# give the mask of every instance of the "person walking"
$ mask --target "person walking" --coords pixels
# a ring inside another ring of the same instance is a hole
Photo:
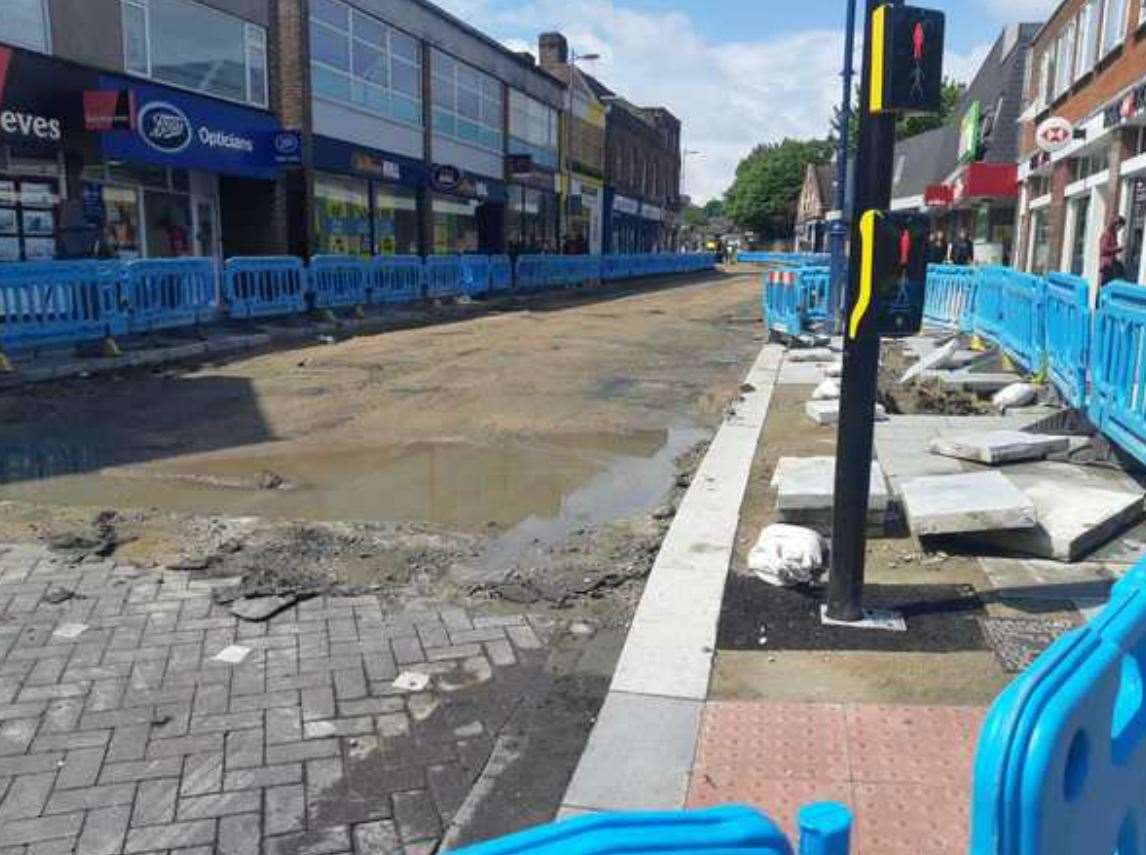
[[[974,246],[966,230],[962,229],[951,249],[952,262],[956,265],[969,265],[973,263],[974,259]]]
[[[1100,284],[1104,285],[1116,279],[1124,279],[1126,275],[1125,265],[1120,257],[1124,250],[1121,244],[1120,233],[1126,224],[1125,218],[1119,216],[1110,222],[1100,237]]]
[[[942,232],[936,230],[932,235],[931,241],[928,248],[928,262],[935,264],[944,264],[947,260],[948,248]]]

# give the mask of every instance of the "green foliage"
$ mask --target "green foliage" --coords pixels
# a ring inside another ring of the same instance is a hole
[[[703,210],[704,216],[709,219],[714,219],[726,216],[725,204],[723,200],[719,199],[712,199],[704,205]]]
[[[780,143],[757,146],[737,167],[735,182],[725,196],[725,212],[737,226],[745,230],[756,232],[764,239],[787,237],[791,235],[796,213],[796,207],[808,164],[828,162],[834,152],[834,144],[826,139],[805,141],[786,139]]]
[[[926,116],[910,116],[898,118],[896,125],[896,140],[905,140],[947,124],[956,115],[959,103],[965,90],[964,85],[949,79],[944,82],[941,97],[941,111],[938,115]],[[849,151],[854,154],[858,140],[859,128],[859,113],[853,108],[849,125]],[[855,103],[859,104],[859,92],[857,87]],[[838,108],[834,125],[838,126]]]

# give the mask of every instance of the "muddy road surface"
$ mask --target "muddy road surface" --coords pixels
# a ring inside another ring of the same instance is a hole
[[[448,675],[451,662],[431,662],[425,670],[445,688],[433,702],[409,698],[407,714],[430,742],[466,705],[501,722],[485,754],[461,766],[448,799],[429,789],[440,818],[433,844],[447,846],[551,818],[596,714],[644,580],[692,473],[762,343],[758,274],[736,272],[653,282],[625,290],[578,292],[488,306],[478,317],[266,354],[221,364],[188,365],[28,387],[0,395],[0,542],[48,545],[65,565],[109,561],[150,576],[197,580],[241,579],[250,593],[305,591],[377,599],[388,622],[425,612],[458,608],[480,620],[530,620],[544,646],[519,650],[515,672],[469,664],[482,679],[458,681]],[[386,811],[372,804],[364,815],[382,822]],[[378,774],[394,772],[383,751]],[[421,771],[433,784],[433,764]]]

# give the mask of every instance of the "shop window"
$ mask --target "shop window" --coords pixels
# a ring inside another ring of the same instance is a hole
[[[1125,191],[1129,200],[1129,213],[1125,244],[1127,248],[1125,259],[1127,278],[1133,281],[1138,278],[1146,229],[1146,177],[1138,177],[1126,182]]]
[[[369,185],[366,181],[330,175],[317,175],[314,184],[315,253],[323,253],[368,256],[372,255],[372,248]]]
[[[1123,40],[1127,23],[1127,11],[1126,0],[1105,0],[1104,9],[1102,48],[1101,52],[1103,56],[1109,53],[1119,46]]]
[[[1029,269],[1031,273],[1043,274],[1047,272],[1050,255],[1049,234],[1049,224],[1046,209],[1039,209],[1031,213],[1031,259]]]
[[[411,190],[378,184],[374,189],[374,244],[376,253],[385,255],[398,254],[418,254],[418,219],[416,194]]]
[[[182,257],[192,255],[192,224],[189,196],[160,191],[145,191],[144,198],[146,244],[149,257],[156,258]]]
[[[1071,253],[1070,272],[1075,275],[1082,275],[1084,271],[1087,242],[1088,218],[1090,206],[1090,199],[1088,195],[1073,201],[1074,215],[1074,233]]]
[[[50,39],[46,0],[3,0],[3,14],[0,14],[0,41],[40,52],[49,52]]]
[[[477,214],[479,205],[478,201],[439,194],[435,194],[432,201],[433,227],[433,250],[435,254],[468,253],[477,252],[479,248]]]
[[[433,112],[433,131],[500,153],[503,149],[503,96],[500,82],[436,50],[431,53]]]
[[[182,88],[230,100],[263,106],[267,104],[266,57],[265,30],[237,17],[190,0],[121,0],[125,68],[130,72]]]
[[[102,258],[135,259],[142,256],[139,195],[137,189],[85,181],[82,187],[82,196],[85,219],[96,231],[95,256]]]
[[[421,91],[421,49],[418,41],[390,27],[378,19],[351,8],[339,0],[316,0],[311,4],[310,21],[311,65],[312,84],[316,96],[349,104],[370,113],[408,124],[422,124]]]
[[[511,142],[511,154],[530,154],[536,164],[544,168],[556,169],[558,164],[559,134],[558,112],[543,103],[514,90],[509,90],[509,131]]]

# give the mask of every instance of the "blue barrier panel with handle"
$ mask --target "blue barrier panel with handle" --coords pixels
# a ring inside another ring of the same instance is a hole
[[[226,262],[224,280],[228,314],[233,318],[284,316],[301,312],[305,309],[306,271],[301,260],[294,257],[235,257]]]
[[[974,268],[969,266],[932,264],[928,267],[924,313],[925,320],[931,324],[968,332],[973,328],[973,311],[976,276]]]
[[[489,287],[490,293],[496,294],[507,293],[513,288],[513,268],[512,263],[508,255],[496,255],[490,257],[490,264]]]
[[[491,272],[490,265],[490,256],[469,254],[461,256],[462,270],[462,288],[464,293],[471,297],[482,297],[489,293]]]
[[[515,290],[522,292],[531,292],[543,289],[546,285],[546,276],[547,272],[546,261],[551,256],[539,255],[521,255],[516,258],[515,275]]]
[[[1091,422],[1110,439],[1141,462],[1146,465],[1146,355],[1146,290],[1140,286],[1123,282],[1112,282],[1103,287],[1100,295],[1091,354],[1091,390],[1087,404]]]
[[[976,276],[973,315],[973,332],[997,344],[1001,344],[1001,338],[1003,319],[1003,290],[1009,269],[997,266],[988,266],[977,269]]]
[[[769,252],[753,252],[737,252],[737,261],[749,264],[773,264],[789,266],[827,266],[830,262],[830,255],[826,253],[791,253]]]
[[[359,306],[366,302],[369,262],[355,257],[342,255],[318,255],[311,258],[308,269],[309,289],[314,308],[325,309]]]
[[[369,264],[367,283],[369,302],[373,304],[396,304],[413,302],[423,298],[424,280],[424,261],[419,255],[388,255],[374,257]]]
[[[765,322],[770,330],[791,336],[799,335],[801,331],[801,322],[799,306],[799,293],[796,270],[791,269],[770,271],[763,274],[764,292],[764,308]]]
[[[1063,636],[1034,661],[994,702],[981,732],[975,764],[970,851],[978,855],[1072,855],[1146,853],[1146,697],[1143,684],[1146,665],[1146,564],[1143,560],[1113,587],[1108,605],[1092,622]]]
[[[425,278],[426,296],[430,299],[456,297],[464,293],[464,268],[461,256],[453,255],[428,256],[425,261]]]
[[[610,254],[602,257],[601,266],[601,271],[602,279],[609,281],[614,281],[630,277],[630,269],[631,267],[630,256],[625,254]]]
[[[1045,284],[1043,279],[1035,275],[1007,269],[1003,278],[1002,295],[1002,324],[998,341],[1009,357],[1030,372],[1039,372],[1043,366],[1045,342]]]
[[[1087,378],[1090,354],[1091,315],[1089,307],[1089,284],[1080,277],[1062,273],[1050,273],[1046,278],[1045,322],[1046,348],[1049,377],[1067,403],[1076,409],[1085,407],[1087,391]]]
[[[117,262],[85,261],[0,263],[0,343],[6,350],[56,343],[76,343],[96,340],[126,332],[127,320],[121,289],[122,265]]]
[[[822,322],[828,320],[831,276],[830,269],[825,267],[803,267],[798,270],[799,305],[801,309],[801,328],[805,321]]]
[[[608,813],[581,816],[455,851],[460,855],[634,855],[674,852],[716,855],[793,855],[792,846],[777,825],[754,808],[730,805],[697,811]],[[808,806],[801,812],[799,821],[803,835],[800,852],[804,855],[847,855],[851,828],[851,813],[845,806],[833,803]]]
[[[184,258],[136,260],[125,264],[123,279],[123,294],[128,316],[128,332],[138,333],[196,325],[214,319],[218,309],[216,264],[212,258]]]

